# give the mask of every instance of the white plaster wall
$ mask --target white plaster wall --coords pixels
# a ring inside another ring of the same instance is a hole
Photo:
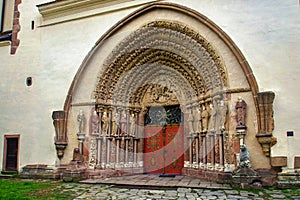
[[[21,42],[16,55],[9,55],[10,47],[0,47],[0,90],[1,94],[0,103],[0,168],[2,168],[3,142],[4,134],[21,134],[21,143],[20,166],[36,163],[54,165],[56,161],[56,153],[54,145],[54,130],[51,117],[52,111],[63,109],[64,102],[71,83],[80,65],[97,40],[113,25],[136,9],[133,8],[60,24],[42,27],[31,30],[31,21],[34,20],[37,25],[41,24],[41,17],[35,5],[47,2],[49,0],[23,1],[19,8],[21,13],[19,38]],[[278,143],[272,149],[272,155],[289,155],[288,163],[289,167],[293,167],[293,156],[299,152],[299,139],[300,125],[298,121],[300,113],[297,111],[300,94],[297,90],[299,83],[296,76],[300,71],[298,65],[300,61],[299,43],[300,39],[300,20],[299,3],[295,0],[276,1],[272,0],[254,0],[250,1],[238,0],[203,0],[199,1],[189,0],[173,0],[167,2],[174,2],[196,10],[209,18],[224,30],[234,41],[244,54],[252,69],[259,85],[260,91],[272,91],[276,92],[274,112],[275,126],[274,134],[278,139]],[[294,142],[287,145],[286,130],[291,130],[295,131]],[[27,76],[33,76],[33,86],[28,87],[24,84]]]
[[[300,117],[300,113],[297,108],[300,101],[300,93],[297,88],[300,82],[297,77],[300,72],[299,64],[300,62],[300,51],[299,47],[300,41],[300,6],[297,0],[274,1],[272,0],[256,0],[248,1],[238,0],[206,0],[198,1],[188,0],[184,1],[178,0],[167,1],[174,2],[192,8],[203,14],[223,29],[236,44],[240,49],[249,63],[257,80],[260,91],[275,91],[274,111],[275,127],[273,134],[277,138],[278,142],[272,149],[272,156],[288,156],[288,167],[293,167],[293,157],[300,154],[300,148],[296,145],[300,143],[300,125],[298,121]],[[293,142],[287,143],[288,139],[285,133],[289,130],[294,131],[294,135]]]
[[[31,20],[36,20],[38,13],[36,8],[34,5],[39,1],[31,1],[21,4],[19,7],[20,12],[29,14],[22,14],[20,21],[22,27],[19,36],[21,43],[16,55],[10,55],[10,46],[0,47],[0,61],[1,69],[0,80],[1,78],[0,89],[1,93],[0,108],[1,115],[0,120],[0,138],[1,143],[0,152],[1,158],[3,155],[3,144],[4,134],[20,134],[20,166],[30,163],[54,163],[55,159],[53,145],[49,144],[53,136],[51,127],[47,125],[46,121],[49,117],[47,111],[43,109],[43,100],[39,95],[39,91],[36,80],[38,80],[39,74],[40,40],[39,31],[35,30],[31,31]],[[25,81],[28,76],[33,76],[33,86],[28,88],[25,84]],[[0,167],[2,170],[2,162],[0,162]],[[43,155],[49,155],[47,157]]]

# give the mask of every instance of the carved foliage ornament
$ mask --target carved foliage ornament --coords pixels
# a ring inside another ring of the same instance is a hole
[[[218,88],[222,89],[223,86],[227,84],[227,79],[224,66],[220,58],[210,43],[197,33],[188,27],[176,22],[157,21],[148,24],[132,33],[132,34],[120,43],[106,60],[103,67],[106,69],[105,73],[99,76],[98,84],[94,95],[95,99],[108,102],[113,100],[115,93],[121,90],[124,95],[123,89],[131,88],[134,83],[130,75],[131,79],[116,89],[116,87],[119,83],[120,77],[129,72],[135,67],[145,65],[145,70],[142,74],[147,74],[147,64],[152,63],[160,63],[176,70],[189,82],[189,87],[193,89],[196,96],[203,95],[206,91]],[[124,102],[128,102],[131,95],[123,96]],[[131,98],[131,104],[138,103],[142,103]],[[135,89],[143,87],[142,85],[137,85]]]

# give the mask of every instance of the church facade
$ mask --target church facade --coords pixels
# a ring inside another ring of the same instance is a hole
[[[230,1],[195,1],[118,0],[110,1],[88,0],[25,1],[17,0],[12,4],[4,0],[2,4],[0,47],[2,73],[1,74],[0,167],[3,172],[19,172],[25,175],[33,175],[40,172],[59,177],[80,174],[81,178],[99,177],[147,173],[161,175],[186,175],[218,182],[229,182],[244,169],[254,173],[252,182],[258,181],[265,185],[273,185],[280,174],[295,174],[300,166],[299,132],[297,103],[300,98],[296,88],[298,81],[296,76],[300,59],[298,51],[300,15],[298,2],[286,1],[275,4],[271,1],[260,2]]]

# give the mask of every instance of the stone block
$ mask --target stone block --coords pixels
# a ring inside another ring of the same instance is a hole
[[[271,165],[274,167],[283,167],[287,166],[287,157],[283,156],[278,156],[274,157],[271,157]],[[300,165],[300,162],[299,163]]]
[[[296,169],[300,169],[300,157],[296,156],[294,158],[294,168]]]

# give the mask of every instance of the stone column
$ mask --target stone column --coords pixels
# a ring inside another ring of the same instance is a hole
[[[202,148],[202,164],[199,166],[203,169],[205,169],[207,164],[207,147],[206,136],[206,132],[204,131],[201,132]]]
[[[219,170],[222,171],[224,170],[224,148],[223,131],[222,131],[219,136],[219,163],[220,167],[219,165]]]
[[[199,135],[195,136],[195,142],[194,140],[195,144],[195,158],[193,166],[195,168],[199,168],[199,136],[197,136]]]
[[[83,154],[83,146],[85,139],[85,134],[86,120],[85,116],[82,110],[81,109],[77,117],[78,127],[77,139],[79,140],[79,144],[80,154]]]
[[[97,166],[101,165],[102,160],[101,156],[102,142],[101,135],[102,129],[101,124],[102,126],[102,122],[103,121],[99,120],[99,136],[95,139],[97,139],[98,146],[97,144]],[[99,119],[102,119],[102,112],[99,112]]]
[[[214,144],[215,133],[214,131],[210,131],[207,135],[208,135],[208,145],[207,150],[209,151],[208,154],[207,161],[207,165],[208,169],[212,170],[214,169],[215,159],[214,161],[215,149]]]

